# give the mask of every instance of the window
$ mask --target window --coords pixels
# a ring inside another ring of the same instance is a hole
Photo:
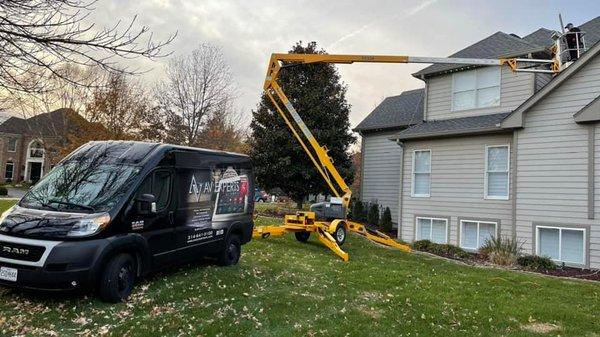
[[[413,174],[411,196],[416,197],[430,197],[430,186],[431,164],[431,150],[418,150],[413,152],[413,162],[412,168]]]
[[[504,145],[500,146],[486,146],[486,152],[485,193],[485,198],[490,199],[499,199],[508,200],[509,186],[509,145]]]
[[[550,257],[553,260],[566,263],[581,264],[585,264],[585,229],[553,227],[539,226],[536,227],[537,233],[537,255]]]
[[[44,156],[44,149],[43,144],[39,141],[35,141],[31,142],[28,149],[28,157],[31,158],[43,158]]]
[[[460,223],[461,226],[460,231],[460,247],[467,249],[471,249],[475,250],[480,248],[486,241],[497,235],[497,223],[495,222],[478,221],[466,220],[461,220]]]
[[[5,170],[5,177],[4,177],[6,181],[12,181],[14,176],[14,163],[9,161],[9,162],[6,163]]]
[[[481,108],[499,106],[500,102],[500,67],[485,67],[474,70],[458,72],[453,75],[452,111],[457,111],[477,108]]]
[[[15,138],[9,138],[8,143],[8,152],[16,152],[17,143],[17,139]]]
[[[170,172],[166,171],[157,171],[152,175],[148,176],[144,181],[140,187],[138,191],[138,196],[145,194],[153,194],[156,199],[156,205],[157,211],[163,210],[169,205],[170,197],[171,180],[171,176]]]
[[[429,218],[417,217],[416,232],[416,240],[429,240],[436,243],[447,243],[447,224],[448,220],[441,218]]]

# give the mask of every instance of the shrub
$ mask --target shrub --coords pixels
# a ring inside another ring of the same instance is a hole
[[[391,211],[389,207],[386,207],[381,218],[380,225],[381,230],[388,233],[392,231],[392,222]]]
[[[453,245],[445,244],[440,244],[434,243],[428,240],[422,240],[413,242],[413,249],[428,252],[437,255],[449,257],[457,259],[466,259],[470,258],[470,254],[464,250],[459,247]]]
[[[6,196],[8,195],[8,191],[6,187],[2,186],[0,186],[0,196]]]
[[[429,251],[430,248],[433,243],[431,241],[427,240],[421,240],[417,241],[414,241],[412,245],[413,249],[421,251]]]
[[[517,264],[517,260],[521,246],[516,239],[505,237],[495,237],[493,236],[489,239],[487,239],[479,251],[486,256],[491,263],[503,266],[513,266]]]
[[[352,206],[352,219],[359,222],[363,222],[365,221],[364,208],[362,201],[356,199]]]
[[[525,269],[532,270],[552,270],[557,268],[557,266],[551,258],[543,256],[531,255],[527,255],[518,258],[517,261],[518,264]]]
[[[371,225],[377,226],[379,223],[380,218],[379,213],[379,206],[377,203],[373,203],[370,207],[368,212],[367,219],[367,223]]]

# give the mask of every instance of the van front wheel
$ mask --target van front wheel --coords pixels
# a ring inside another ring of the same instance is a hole
[[[218,264],[222,266],[229,266],[237,264],[240,258],[241,252],[241,245],[239,237],[236,235],[232,235],[226,240],[224,249],[220,253],[218,257]]]
[[[102,274],[100,282],[99,293],[102,300],[107,302],[114,303],[120,302],[126,300],[131,293],[135,282],[135,259],[129,254],[119,254],[112,258],[107,264]]]

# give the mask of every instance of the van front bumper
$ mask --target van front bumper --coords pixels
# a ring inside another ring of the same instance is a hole
[[[12,268],[17,270],[17,281],[0,280],[0,285],[19,288],[51,290],[65,290],[79,288],[88,288],[94,286],[96,273],[98,269],[101,253],[109,243],[106,239],[83,241],[68,241],[64,242],[18,238],[0,234],[0,250],[4,244],[10,247],[11,244],[40,247],[44,247],[46,249],[38,261],[29,261],[12,258],[0,257],[0,267]]]

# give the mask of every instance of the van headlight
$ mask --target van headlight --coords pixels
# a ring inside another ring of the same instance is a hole
[[[110,223],[111,219],[109,213],[103,213],[83,218],[78,220],[72,227],[67,234],[68,237],[81,237],[90,236],[96,234],[102,230]]]

